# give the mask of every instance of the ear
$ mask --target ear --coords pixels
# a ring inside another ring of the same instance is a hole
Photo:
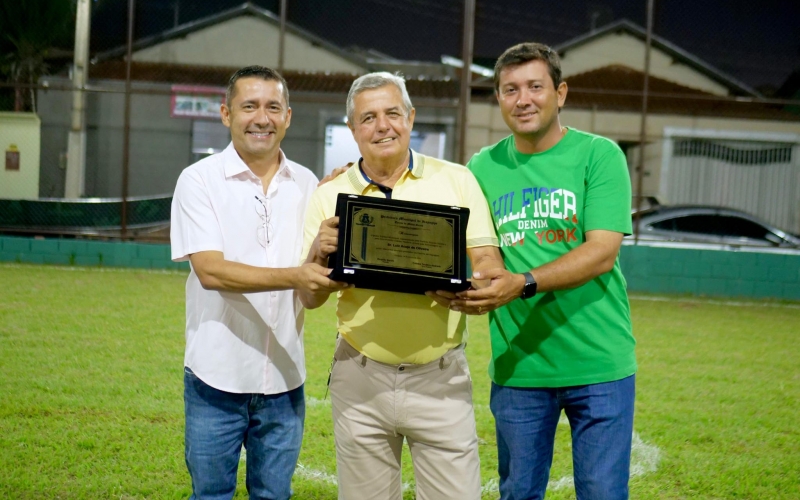
[[[353,135],[355,132],[354,127],[351,123],[349,119],[346,122],[347,126],[350,130]]]
[[[557,88],[558,104],[559,109],[563,107],[565,103],[568,91],[567,83],[562,81]]]
[[[413,128],[414,121],[415,117],[415,108],[412,107],[409,113],[408,118],[409,124],[409,128]]]
[[[230,110],[227,105],[223,103],[220,107],[220,114],[222,123],[228,128],[230,128]]]
[[[286,126],[287,130],[289,128],[291,124],[292,109],[290,106],[288,109],[287,107]]]

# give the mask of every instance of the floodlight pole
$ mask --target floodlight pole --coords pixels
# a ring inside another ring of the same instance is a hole
[[[641,212],[643,199],[642,195],[645,157],[645,149],[647,136],[646,125],[649,85],[650,60],[653,20],[653,6],[654,0],[648,0],[647,7],[647,25],[645,51],[643,92],[642,99],[642,107],[640,131],[640,143],[638,163],[637,167],[636,210],[634,217],[634,244],[638,244],[640,229]]]
[[[122,193],[121,216],[121,238],[125,239],[127,235],[128,202],[127,204],[128,193],[130,146],[131,93],[131,75],[132,53],[132,45],[134,22],[135,0],[128,0],[128,24],[126,48],[126,71],[124,103],[123,155],[122,162]]]
[[[278,70],[281,74],[284,70],[285,50],[285,40],[287,0],[280,0],[280,25],[278,49]]]
[[[72,73],[73,90],[72,95],[72,113],[70,129],[68,135],[67,165],[65,179],[64,198],[78,198],[84,195],[85,185],[86,131],[86,96],[84,91],[87,79],[89,56],[89,44],[91,0],[77,0],[74,53],[74,61]]]
[[[476,6],[475,0],[464,0],[464,16],[462,46],[462,64],[459,106],[459,148],[458,161],[462,164],[466,164],[466,143],[468,119],[468,110],[470,102],[471,90],[471,78],[472,74],[471,70],[473,55],[474,31],[474,22]]]

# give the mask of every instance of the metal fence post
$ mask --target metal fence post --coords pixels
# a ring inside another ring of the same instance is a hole
[[[126,59],[125,99],[124,112],[123,145],[122,182],[121,226],[121,238],[124,239],[127,234],[128,185],[129,171],[130,143],[131,89],[132,42],[133,35],[135,4],[135,0],[128,0],[128,27],[127,36]]]
[[[640,146],[637,170],[636,207],[634,226],[634,244],[638,244],[640,229],[641,212],[643,199],[642,195],[645,159],[645,151],[647,135],[646,124],[647,126],[647,112],[649,85],[650,61],[651,44],[653,21],[653,0],[648,0],[647,7],[647,26],[645,50],[644,73],[640,135]]]
[[[471,85],[471,78],[472,74],[471,70],[473,54],[474,32],[475,4],[475,0],[464,0],[464,16],[462,50],[462,67],[460,87],[459,112],[459,150],[458,161],[462,164],[466,164],[466,142],[468,119],[468,110],[470,101]]]

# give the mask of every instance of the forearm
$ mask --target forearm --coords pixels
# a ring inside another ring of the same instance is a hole
[[[619,247],[604,241],[588,240],[556,260],[530,270],[537,283],[537,293],[575,288],[582,285],[603,274],[610,271],[613,267],[618,253]]]
[[[297,288],[298,268],[263,268],[225,260],[220,255],[208,256],[204,252],[190,256],[194,269],[204,289],[211,290],[244,293],[283,290]]]
[[[490,246],[467,248],[473,273],[473,288],[481,288],[488,285],[488,281],[475,279],[474,276],[479,275],[483,272],[492,269],[506,269],[498,247]]]
[[[321,307],[328,299],[331,293],[327,292],[320,292],[316,293],[306,290],[300,289],[302,290],[298,290],[298,296],[303,306],[307,309],[315,309]]]

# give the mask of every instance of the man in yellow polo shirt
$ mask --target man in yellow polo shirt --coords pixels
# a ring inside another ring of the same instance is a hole
[[[339,293],[337,309],[339,335],[330,382],[333,413],[340,500],[400,500],[402,496],[400,461],[403,440],[407,440],[413,460],[418,499],[479,499],[481,495],[480,472],[470,376],[464,352],[467,319],[460,313],[449,310],[440,297],[349,288]],[[471,210],[467,230],[468,255],[475,271],[504,266],[488,208],[477,181],[465,167],[422,155],[408,148],[415,114],[402,78],[388,73],[371,73],[355,80],[347,97],[348,124],[363,156],[354,167],[316,190],[306,212],[304,246],[306,261],[326,265],[328,255],[336,250],[338,219],[334,217],[338,192],[467,207]],[[320,307],[328,297],[328,292],[300,292],[300,299],[307,308]]]

